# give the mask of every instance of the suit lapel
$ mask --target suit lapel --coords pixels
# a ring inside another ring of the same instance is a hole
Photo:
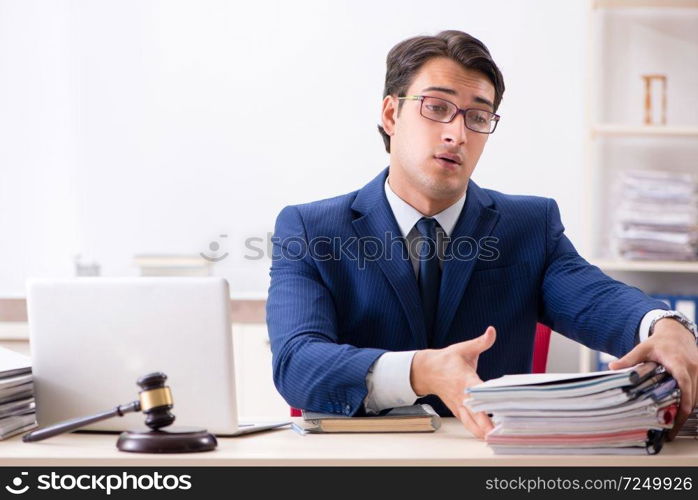
[[[408,321],[417,348],[425,348],[427,344],[426,328],[424,323],[422,306],[416,279],[409,259],[403,258],[402,251],[406,249],[405,243],[384,192],[384,185],[388,171],[387,168],[372,181],[359,191],[351,207],[360,216],[351,221],[358,238],[376,238],[383,244],[383,250],[376,261],[384,275],[390,283],[399,300]],[[389,236],[400,239],[400,245],[394,244],[391,256],[386,245],[391,244]]]
[[[458,252],[454,252],[454,244],[467,238],[474,247],[474,252],[478,250],[477,244],[480,239],[490,235],[499,217],[499,212],[491,207],[493,203],[489,195],[478,186],[470,179],[468,186],[465,205],[451,235],[449,244],[446,249],[446,255],[452,258],[444,260],[436,325],[435,340],[440,343],[446,338],[457,309],[460,304],[477,259],[476,257],[468,259],[457,258]],[[468,254],[468,244],[463,242],[461,254]]]

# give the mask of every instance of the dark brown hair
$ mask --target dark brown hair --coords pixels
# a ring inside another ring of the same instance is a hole
[[[501,72],[493,60],[486,46],[479,40],[466,33],[455,30],[447,30],[439,33],[435,36],[419,36],[407,39],[394,46],[388,54],[386,61],[386,73],[383,97],[390,95],[402,96],[406,92],[420,68],[428,60],[435,57],[447,57],[459,63],[465,68],[479,71],[487,77],[495,88],[494,109],[495,113],[501,101],[505,88]],[[378,129],[384,141],[386,150],[390,153],[390,137],[380,124]],[[398,116],[402,105],[404,101],[400,101],[398,105]]]

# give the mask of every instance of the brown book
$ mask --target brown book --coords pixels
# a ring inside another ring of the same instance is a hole
[[[354,432],[365,433],[398,432],[432,432],[439,428],[441,424],[439,416],[429,404],[422,404],[395,408],[382,415],[358,417],[303,411],[303,422],[295,424],[295,429],[303,433],[349,433]]]

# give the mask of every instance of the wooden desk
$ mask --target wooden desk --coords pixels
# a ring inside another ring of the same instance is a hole
[[[35,443],[23,443],[19,436],[0,442],[0,466],[196,466],[339,465],[502,466],[618,466],[698,466],[698,439],[682,438],[666,444],[660,455],[622,457],[606,455],[590,456],[497,456],[481,441],[474,438],[454,418],[443,419],[442,428],[434,433],[418,434],[335,434],[301,436],[288,428],[235,438],[219,438],[219,447],[215,451],[197,454],[157,455],[131,454],[118,451],[115,446],[117,435],[89,434],[82,433],[59,436]]]

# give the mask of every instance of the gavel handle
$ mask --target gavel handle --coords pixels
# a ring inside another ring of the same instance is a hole
[[[107,411],[97,414],[91,416],[75,418],[33,431],[23,436],[23,442],[32,442],[42,440],[60,434],[74,430],[92,423],[110,418],[116,416],[122,416],[127,413],[140,411],[140,401],[134,401],[125,405],[121,405]]]

